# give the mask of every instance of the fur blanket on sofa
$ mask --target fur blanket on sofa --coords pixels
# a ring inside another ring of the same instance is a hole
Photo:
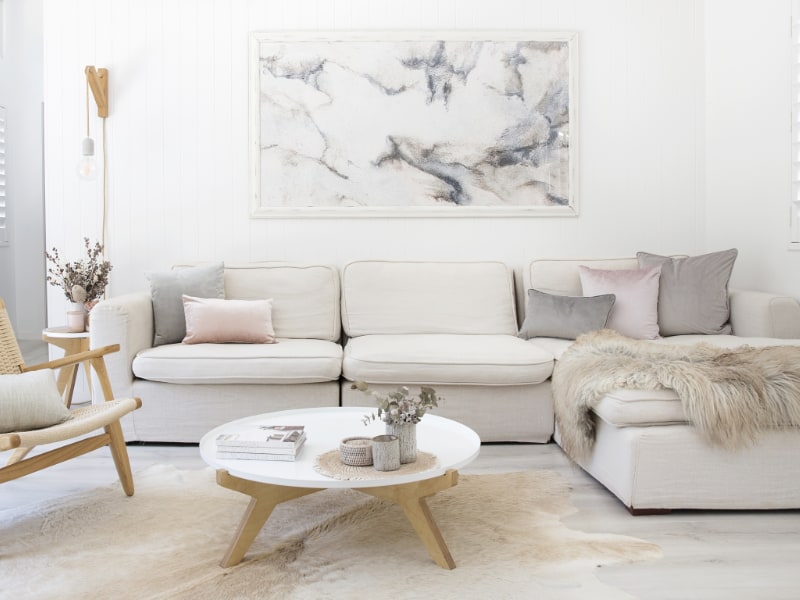
[[[586,457],[594,442],[594,418],[591,411],[608,392],[618,389],[674,389],[680,399],[685,416],[710,443],[732,450],[752,444],[762,430],[800,426],[800,346],[741,347],[729,350],[701,343],[690,345],[669,345],[630,339],[610,330],[602,330],[581,336],[564,353],[557,363],[552,378],[555,412],[563,449],[576,460]]]

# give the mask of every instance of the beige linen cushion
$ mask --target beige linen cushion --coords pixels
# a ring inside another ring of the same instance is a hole
[[[373,261],[353,261],[344,267],[342,277],[342,318],[345,331],[349,337],[377,334],[501,334],[517,336],[518,331],[513,272],[505,263],[493,261],[458,262],[438,261]]]
[[[54,376],[51,370],[43,370],[20,374],[0,375],[0,433],[5,433],[45,428],[65,421],[70,417],[70,413],[58,392]]]
[[[200,298],[184,295],[182,297],[185,315],[186,333],[183,344],[212,343],[275,343],[275,336],[271,317],[272,309],[272,299],[256,300],[231,300],[208,298]]]
[[[344,377],[352,381],[360,380],[375,383],[445,385],[532,385],[544,382],[551,376],[554,362],[552,354],[517,337],[505,335],[423,334],[378,334],[351,338],[345,346],[342,369]],[[491,401],[491,394],[487,394],[487,401]]]

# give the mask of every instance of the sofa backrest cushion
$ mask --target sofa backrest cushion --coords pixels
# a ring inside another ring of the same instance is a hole
[[[583,296],[581,283],[579,266],[584,266],[594,269],[610,270],[615,269],[639,269],[637,258],[613,258],[611,259],[543,259],[531,261],[525,268],[523,274],[523,282],[525,291],[532,288],[548,293],[575,296]]]
[[[338,268],[330,265],[308,265],[269,261],[245,263],[224,263],[224,278],[225,298],[242,300],[273,299],[272,310],[272,324],[277,338],[339,340],[341,332],[340,303],[340,282]]]
[[[409,334],[430,333],[453,334],[503,334],[516,335],[517,329],[513,273],[504,263],[492,261],[477,262],[397,261],[355,261],[344,266],[342,276],[342,321],[345,333],[351,337],[373,334]]]

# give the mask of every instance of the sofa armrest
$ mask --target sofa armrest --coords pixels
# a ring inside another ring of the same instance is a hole
[[[731,290],[729,296],[730,300],[732,333],[737,336],[748,337],[764,337],[786,339],[800,339],[800,304],[795,298],[768,293],[748,290]]]
[[[134,378],[131,364],[137,353],[144,349],[152,347],[154,335],[153,314],[150,292],[138,292],[103,300],[92,309],[90,319],[90,349],[119,343],[120,351],[106,357],[106,364],[112,388],[116,397],[132,397],[132,385]]]

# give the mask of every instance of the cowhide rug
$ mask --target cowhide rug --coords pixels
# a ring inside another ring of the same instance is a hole
[[[658,546],[626,536],[584,533],[564,527],[559,518],[576,510],[570,505],[568,484],[557,474],[546,471],[485,475],[463,475],[458,485],[429,499],[429,504],[458,567],[450,572],[435,565],[399,508],[351,490],[326,490],[278,506],[241,564],[225,570],[218,565],[249,500],[244,495],[216,486],[213,470],[181,471],[169,466],[156,466],[135,474],[136,494],[128,499],[116,485],[44,505],[0,512],[0,598],[97,598],[174,599],[300,598],[451,599],[476,598],[602,599],[631,598],[628,594],[600,583],[595,576],[598,566],[654,559],[662,555]]]

